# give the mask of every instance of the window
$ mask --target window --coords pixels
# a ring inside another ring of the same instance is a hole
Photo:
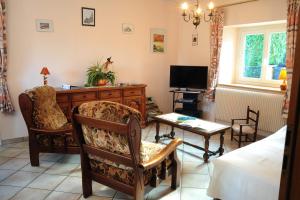
[[[278,78],[281,68],[285,67],[286,51],[286,28],[285,24],[273,25],[253,27],[240,28],[239,34],[241,39],[238,46],[237,59],[237,67],[236,82],[244,84],[251,84],[265,86],[272,86],[277,87],[280,83]]]

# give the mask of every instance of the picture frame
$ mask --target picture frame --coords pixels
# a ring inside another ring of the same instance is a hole
[[[163,29],[151,29],[150,32],[150,48],[152,53],[165,53],[166,51],[166,39],[167,41],[166,31]]]
[[[134,33],[135,29],[134,25],[129,23],[123,23],[122,26],[122,32],[125,34],[130,34]]]
[[[193,34],[192,37],[192,46],[197,46],[198,44],[198,34]]]
[[[53,32],[54,30],[53,26],[53,22],[52,20],[44,19],[36,19],[36,31],[39,32]]]
[[[94,28],[95,24],[95,9],[93,8],[82,7],[81,9],[82,13],[81,11],[82,19],[82,26],[93,26]]]

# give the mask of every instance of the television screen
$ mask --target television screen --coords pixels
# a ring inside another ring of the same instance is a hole
[[[207,89],[208,70],[208,66],[187,66],[171,65],[170,68],[170,87],[181,88],[206,89]]]

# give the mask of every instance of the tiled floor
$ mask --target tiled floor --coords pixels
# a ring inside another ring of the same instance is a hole
[[[80,161],[79,155],[73,155],[51,154],[45,153],[40,155],[40,167],[31,167],[29,160],[28,145],[27,141],[3,146],[0,146],[0,200],[10,199],[17,200],[37,200],[41,199],[52,200],[72,200],[83,199],[82,194],[81,180]],[[170,188],[170,180],[166,180],[158,187],[147,192],[144,199],[151,200],[157,199],[170,200],[212,200],[206,194],[206,190],[208,186],[213,168],[211,162],[205,164],[202,159],[203,152],[186,145],[181,145],[177,150],[179,159],[181,160],[181,186],[173,192]],[[87,199],[97,200],[126,199],[131,199],[130,197],[93,181],[93,196]],[[199,145],[203,145],[203,138],[194,134],[175,129],[176,136]],[[155,126],[148,126],[143,132],[143,139],[149,141],[154,141],[155,130]],[[236,143],[230,142],[229,131],[225,136],[225,153],[231,151],[237,147]],[[219,144],[218,138],[213,137],[210,142],[211,149],[217,148]],[[169,132],[170,128],[166,126],[162,126],[160,131]],[[161,143],[168,143],[170,140],[165,140]]]

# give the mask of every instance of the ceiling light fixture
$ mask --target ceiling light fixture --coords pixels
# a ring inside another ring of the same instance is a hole
[[[202,19],[202,17],[205,22],[209,22],[213,19],[214,15],[213,14],[214,4],[211,0],[208,5],[208,9],[209,13],[207,15],[205,11],[206,10],[202,10],[199,3],[199,0],[197,0],[196,3],[193,8],[189,10],[189,5],[187,2],[181,3],[182,15],[185,22],[189,22],[191,20],[196,29],[201,22]]]

